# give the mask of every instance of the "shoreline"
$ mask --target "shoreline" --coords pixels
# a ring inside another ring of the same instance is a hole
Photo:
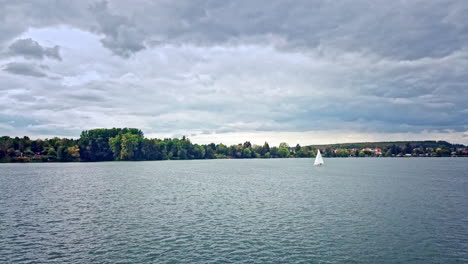
[[[119,162],[143,162],[166,161],[192,161],[215,160],[269,160],[292,159],[308,159],[312,160],[316,157],[291,157],[283,158],[279,157],[277,158],[226,158],[204,159],[168,159],[146,160],[117,160],[95,161],[0,161],[0,164],[9,164],[13,163],[18,164],[28,164],[53,163],[96,163]],[[468,158],[468,156],[430,156],[418,157],[420,156],[402,157],[397,156],[395,157],[371,157],[373,156],[365,157],[356,157],[352,156],[350,157],[323,157],[326,159],[419,159],[432,158],[436,159],[443,158]]]

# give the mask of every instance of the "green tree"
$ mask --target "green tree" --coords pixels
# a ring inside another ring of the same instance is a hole
[[[8,158],[8,151],[11,147],[12,146],[12,142],[11,138],[7,136],[2,136],[4,137],[0,137],[0,161],[3,160],[5,160],[5,162]]]
[[[289,149],[282,147],[280,147],[278,151],[278,154],[280,158],[286,158],[288,157],[290,152]]]
[[[243,145],[241,144],[237,144],[239,145],[234,145],[230,147],[231,151],[231,156],[234,158],[241,158],[242,156],[243,149]]]
[[[78,161],[80,158],[80,151],[78,145],[74,145],[67,148],[68,156],[71,162],[72,161]]]
[[[338,149],[335,154],[337,158],[338,157],[349,157],[350,153],[347,149]]]
[[[113,154],[113,158],[116,160],[119,160],[121,156],[122,141],[122,137],[121,135],[117,135],[117,136],[109,138],[109,145],[111,150]]]
[[[301,149],[301,147],[298,143],[295,147],[295,152],[298,153]]]
[[[274,147],[270,148],[270,154],[272,158],[274,158],[278,157],[278,149],[277,147]]]
[[[243,144],[243,148],[251,148],[252,145],[251,144],[249,141],[247,141]]]
[[[207,146],[205,150],[205,158],[208,159],[214,159],[215,157],[215,153],[212,147],[211,146]]]
[[[224,155],[224,156],[229,155],[229,149],[226,145],[222,144],[218,144],[216,147],[217,151],[215,151],[219,154]]]
[[[132,160],[135,156],[137,149],[138,151],[138,146],[141,139],[142,139],[140,135],[134,134],[133,134],[129,132],[122,135],[121,144],[120,160]]]
[[[115,159],[114,154],[109,144],[109,139],[118,135],[128,134],[136,135],[142,138],[143,134],[141,130],[134,128],[113,128],[111,129],[95,129],[82,132],[79,140],[80,154],[82,160],[87,161],[107,161]]]
[[[49,147],[48,150],[47,155],[50,161],[51,160],[56,160],[57,158],[57,154],[56,150],[52,147]]]
[[[182,148],[178,151],[178,155],[179,159],[184,160],[188,158],[187,151],[186,149]]]
[[[301,147],[301,148],[298,153],[295,154],[299,157],[310,157],[309,149],[306,147]]]
[[[451,151],[450,148],[446,147],[447,146],[444,146],[436,148],[436,155],[440,157],[445,156],[450,156]]]
[[[252,156],[252,152],[250,148],[244,148],[242,152],[242,158],[251,158]]]
[[[204,148],[201,146],[197,144],[195,144],[194,149],[194,158],[197,159],[204,159],[205,155],[205,148]]]
[[[268,153],[270,152],[270,148],[268,143],[266,141],[262,147],[260,155],[261,154],[263,156],[267,155],[265,154]]]

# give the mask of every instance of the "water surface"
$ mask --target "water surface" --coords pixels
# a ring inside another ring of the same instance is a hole
[[[458,158],[351,158],[347,159],[325,159],[326,167],[314,168],[312,159],[224,160],[80,163],[0,164],[0,263],[468,263],[468,159]]]

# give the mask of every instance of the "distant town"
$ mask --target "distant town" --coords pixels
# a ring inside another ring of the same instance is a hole
[[[460,144],[452,144],[445,141],[401,141],[397,142],[378,142],[356,143],[352,143],[329,145],[324,145],[310,146],[314,148],[319,148],[324,150],[324,155],[328,157],[450,157],[468,157],[468,147]]]
[[[180,138],[152,139],[145,138],[141,130],[133,128],[113,128],[111,129],[95,129],[82,132],[79,139],[58,138],[44,139],[31,139],[27,137],[13,137],[6,136],[0,137],[0,162],[77,162],[116,161],[133,160],[137,161],[150,160],[177,160],[200,159],[282,158],[308,158],[315,157],[317,149],[320,149],[324,157],[457,157],[468,157],[468,147],[461,144],[454,144],[444,141],[409,141],[352,143],[323,145],[291,146],[286,143],[282,143],[277,146],[271,146],[266,142],[261,145],[252,144],[248,141],[230,146],[214,143],[201,145],[192,143],[187,137]]]

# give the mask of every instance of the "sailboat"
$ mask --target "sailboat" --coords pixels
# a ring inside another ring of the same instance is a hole
[[[314,164],[314,166],[322,166],[324,163],[322,156],[320,152],[320,148],[319,150],[318,148],[316,158]]]

